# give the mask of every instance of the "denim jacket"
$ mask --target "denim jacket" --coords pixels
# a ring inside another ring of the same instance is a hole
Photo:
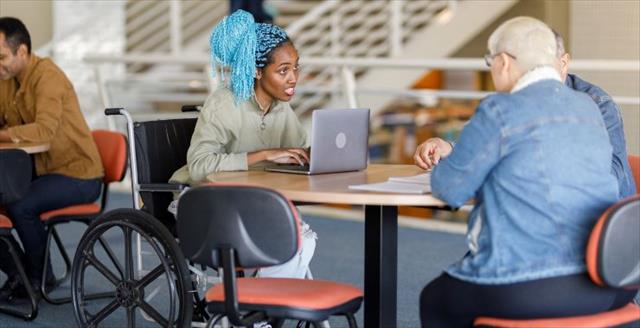
[[[584,258],[587,239],[593,224],[606,208],[617,200],[618,186],[614,176],[610,174],[612,150],[602,117],[595,103],[585,94],[572,90],[560,82],[557,72],[550,68],[539,68],[526,74],[521,79],[530,81],[509,94],[501,93],[492,95],[484,99],[463,131],[453,151],[433,169],[431,185],[434,195],[457,208],[473,197],[475,206],[469,217],[467,240],[469,251],[461,260],[448,268],[447,273],[459,279],[480,284],[505,284],[585,272]]]
[[[564,83],[571,88],[588,94],[598,106],[602,115],[606,127],[608,132],[610,141],[613,148],[613,155],[611,169],[619,184],[619,197],[624,198],[636,194],[636,186],[628,162],[623,124],[619,108],[609,95],[600,88],[581,79],[575,75],[569,74]]]

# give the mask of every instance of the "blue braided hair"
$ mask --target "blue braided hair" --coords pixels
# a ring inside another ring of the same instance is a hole
[[[213,74],[215,75],[218,67],[227,66],[231,69],[230,88],[234,95],[237,103],[249,99],[254,93],[254,82],[256,68],[264,68],[268,63],[268,56],[271,51],[289,40],[285,31],[279,27],[271,24],[255,23],[253,16],[249,12],[238,10],[231,15],[225,17],[214,29],[210,37],[210,44]],[[224,70],[221,70],[222,80],[224,80]]]

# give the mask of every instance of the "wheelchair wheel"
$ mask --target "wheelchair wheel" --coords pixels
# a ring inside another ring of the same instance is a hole
[[[135,327],[138,320],[150,320],[162,327],[190,327],[193,308],[191,291],[192,283],[184,257],[176,241],[163,225],[152,216],[142,211],[130,209],[118,209],[104,214],[87,229],[79,244],[73,261],[71,289],[76,320],[79,326],[86,327],[106,326]],[[142,239],[142,271],[133,266],[136,261],[136,234]],[[97,299],[91,296],[106,294],[112,297]],[[100,239],[106,240],[106,245],[101,244]]]

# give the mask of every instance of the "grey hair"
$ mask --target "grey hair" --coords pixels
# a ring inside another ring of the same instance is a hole
[[[559,58],[563,56],[566,52],[564,45],[564,40],[563,38],[555,29],[551,28],[552,31],[555,37],[556,43],[556,56]]]
[[[546,24],[534,18],[521,16],[509,20],[501,24],[490,36],[488,42],[488,48],[491,54],[507,53],[516,58],[515,63],[521,70],[525,72],[538,67],[545,66],[554,66],[557,60],[556,53],[556,40],[552,31]]]

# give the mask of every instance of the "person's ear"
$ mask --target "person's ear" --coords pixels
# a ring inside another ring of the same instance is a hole
[[[17,55],[21,58],[24,58],[28,56],[28,49],[26,45],[24,44],[20,44],[18,47],[17,51]]]
[[[512,64],[511,60],[511,57],[505,53],[501,53],[499,56],[501,60],[495,61],[494,59],[494,63],[497,62],[499,70],[504,73],[508,73],[509,69]]]
[[[563,70],[568,70],[569,63],[571,58],[569,53],[566,53],[562,55],[560,59]]]
[[[262,70],[260,69],[256,69],[255,79],[256,78],[258,80],[260,80],[262,76]]]

